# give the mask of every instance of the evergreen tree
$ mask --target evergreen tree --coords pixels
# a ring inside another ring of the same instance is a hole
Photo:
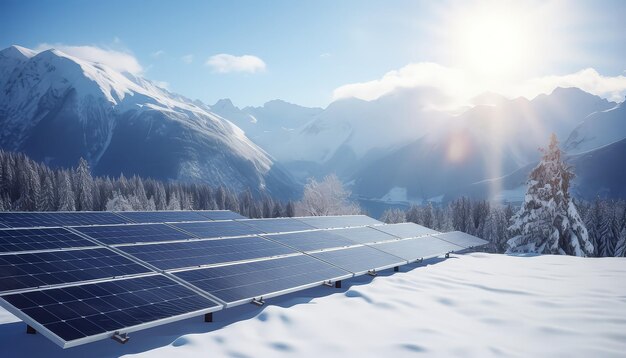
[[[295,210],[295,206],[293,202],[291,201],[290,200],[287,204],[285,211],[285,216],[288,217],[295,217],[296,215]]]
[[[563,160],[556,136],[553,134],[548,148],[545,151],[541,161],[531,172],[527,183],[528,187],[524,202],[521,208],[512,218],[512,224],[509,229],[512,238],[508,242],[508,252],[532,252],[546,254],[563,254],[581,256],[592,256],[594,249],[589,239],[588,233],[569,194],[570,183],[574,175],[571,169]]]
[[[75,211],[75,206],[74,193],[72,187],[70,178],[68,172],[64,170],[58,172],[56,177],[57,197],[57,211]]]
[[[74,182],[76,198],[76,209],[79,211],[84,211],[93,210],[93,178],[92,178],[88,162],[84,158],[80,158],[78,166],[75,173]]]

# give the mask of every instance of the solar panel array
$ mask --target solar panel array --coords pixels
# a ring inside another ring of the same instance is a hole
[[[65,348],[214,311],[255,300],[260,303],[264,299],[318,285],[406,264],[421,259],[483,245],[483,240],[461,233],[440,233],[415,224],[386,224],[362,215],[266,219],[248,219],[228,211],[172,211],[168,212],[0,213],[0,227],[0,240],[0,304],[59,345]]]

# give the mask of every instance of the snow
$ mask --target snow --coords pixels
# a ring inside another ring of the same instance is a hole
[[[4,311],[0,311],[0,343],[5,357],[82,357],[86,356],[195,357],[209,355],[213,357],[273,357],[288,356],[311,357],[403,357],[423,353],[433,356],[453,356],[614,357],[622,356],[626,349],[626,286],[626,258],[583,258],[564,256],[512,256],[476,253],[465,255],[454,255],[449,259],[435,259],[426,264],[403,267],[399,273],[385,272],[375,278],[363,277],[344,282],[343,289],[320,287],[270,300],[264,308],[246,305],[213,314],[215,323],[203,323],[200,317],[131,334],[131,341],[124,346],[107,340],[63,351],[40,335],[27,335],[23,324]]]
[[[390,202],[408,202],[407,189],[402,187],[393,187],[380,199],[381,201]]]

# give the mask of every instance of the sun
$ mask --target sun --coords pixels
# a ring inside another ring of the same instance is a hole
[[[451,54],[456,65],[481,77],[486,81],[495,81],[513,78],[519,75],[536,60],[537,52],[534,46],[541,41],[535,35],[533,20],[525,10],[515,5],[520,3],[498,2],[485,2],[471,8],[464,8],[456,11],[449,24],[446,26],[451,45]]]

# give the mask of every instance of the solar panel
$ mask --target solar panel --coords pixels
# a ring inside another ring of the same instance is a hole
[[[140,243],[164,241],[186,240],[194,237],[189,234],[180,231],[164,224],[143,224],[131,225],[100,226],[74,227],[74,229],[92,238],[109,245],[135,243]]]
[[[409,238],[427,235],[432,234],[439,234],[439,232],[417,224],[413,223],[399,223],[397,224],[390,224],[378,226],[377,225],[376,229],[401,238]]]
[[[61,249],[75,247],[86,247],[99,246],[94,243],[71,232],[63,228],[50,228],[32,229],[8,229],[0,230],[0,252],[12,252],[29,251],[53,249]]]
[[[299,255],[288,257],[223,266],[185,271],[173,273],[178,277],[228,303],[228,306],[249,302],[255,298],[267,298],[282,294],[299,290],[317,285],[328,280],[337,280],[353,276],[350,273],[306,255]]]
[[[9,227],[21,228],[30,227],[50,227],[63,226],[119,224],[129,223],[129,221],[110,212],[0,212],[0,222]]]
[[[357,243],[337,234],[333,233],[333,231],[324,231],[308,231],[292,233],[269,235],[262,235],[265,237],[296,249],[300,251],[308,251],[357,245]]]
[[[57,251],[0,255],[0,292],[51,285],[62,284],[149,272],[148,269],[106,248]]]
[[[393,240],[397,240],[398,238],[389,234],[385,233],[374,228],[368,227],[357,227],[355,228],[338,229],[332,231],[333,233],[344,237],[350,240],[363,244],[388,241]]]
[[[344,215],[342,216],[322,216],[300,217],[296,218],[300,221],[319,229],[337,228],[358,226],[375,225],[379,225],[383,223],[379,221],[364,215]]]
[[[236,221],[217,221],[213,222],[187,223],[174,223],[173,226],[188,232],[202,238],[208,238],[229,237],[250,235],[263,233],[263,231]]]
[[[16,308],[11,310],[39,330],[46,330],[50,332],[49,336],[59,345],[65,348],[109,337],[116,331],[129,332],[157,324],[162,320],[174,321],[216,310],[222,308],[218,304],[206,298],[162,275],[134,278],[22,293],[3,296],[2,300]]]
[[[381,270],[387,268],[407,264],[406,260],[381,251],[368,246],[361,246],[335,250],[325,251],[311,254],[312,256],[354,273],[357,275],[365,273],[371,270]]]
[[[248,218],[237,213],[227,210],[211,210],[209,211],[197,211],[197,213],[209,219],[214,220],[229,220],[242,219],[246,219]]]
[[[371,245],[371,247],[375,248],[410,261],[435,257],[445,254],[452,251],[457,251],[462,249],[462,247],[450,243],[436,238],[432,236],[427,236],[416,238],[393,241],[379,244]]]
[[[269,257],[295,253],[295,251],[284,246],[259,237],[246,237],[240,238],[193,241],[186,242],[129,246],[118,247],[123,251],[155,266],[160,269],[165,270],[180,268],[231,262]]]
[[[471,235],[459,231],[456,231],[435,235],[436,238],[461,246],[465,248],[479,247],[488,243],[487,241]]]
[[[201,215],[197,212],[191,211],[161,211],[141,212],[125,211],[123,212],[117,212],[117,214],[131,220],[136,223],[154,223],[196,221],[206,221],[207,219],[205,216]]]
[[[287,232],[296,231],[311,230],[315,229],[315,228],[302,222],[292,218],[276,218],[272,219],[252,219],[239,221],[242,223],[254,227],[263,232],[268,233],[272,233]]]

